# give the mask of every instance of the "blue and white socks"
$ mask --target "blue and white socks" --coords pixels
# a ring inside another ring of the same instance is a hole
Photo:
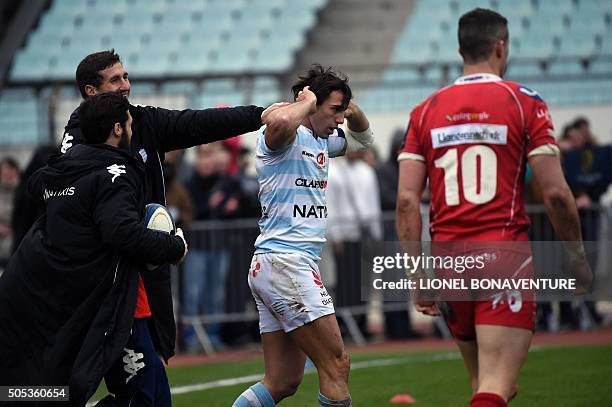
[[[320,405],[320,407],[352,407],[352,401],[350,395],[347,399],[343,400],[332,400],[323,395],[319,392],[318,398]]]
[[[235,401],[232,407],[274,407],[275,403],[272,397],[264,385],[260,381],[250,387],[241,394]]]

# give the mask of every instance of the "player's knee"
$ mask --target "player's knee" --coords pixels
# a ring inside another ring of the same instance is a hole
[[[295,394],[298,388],[302,381],[303,375],[291,377],[285,377],[281,380],[273,382],[267,382],[266,386],[270,388],[270,393],[273,394],[275,399],[281,399]]]
[[[302,379],[301,377],[299,378],[294,378],[290,380],[285,381],[282,385],[278,390],[278,394],[280,394],[283,398],[291,396],[296,393],[299,386],[301,383]]]

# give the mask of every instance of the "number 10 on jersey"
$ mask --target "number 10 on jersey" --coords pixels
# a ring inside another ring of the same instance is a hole
[[[496,194],[497,184],[497,157],[495,152],[491,147],[480,145],[476,145],[468,148],[459,156],[457,147],[450,149],[441,157],[434,161],[435,167],[440,168],[444,170],[445,196],[446,204],[450,206],[459,205],[460,201],[458,175],[458,167],[461,167],[462,185],[463,195],[466,201],[477,205],[484,204],[492,200]]]

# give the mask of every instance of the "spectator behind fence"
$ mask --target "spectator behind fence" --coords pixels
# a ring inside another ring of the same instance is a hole
[[[583,117],[579,117],[567,128],[567,132],[564,136],[568,142],[566,146],[567,150],[563,154],[563,165],[568,183],[575,197],[577,207],[579,211],[583,240],[594,242],[600,239],[600,210],[598,206],[601,197],[607,190],[612,180],[612,145],[599,145],[591,132],[588,120]],[[603,317],[597,312],[594,302],[586,301],[580,309],[582,313],[581,326],[584,330],[592,325],[600,325]],[[587,256],[591,269],[596,270],[598,254],[593,245]]]
[[[405,131],[401,129],[397,129],[394,134],[392,140],[388,160],[379,164],[376,168],[376,175],[379,183],[380,199],[381,208],[383,212],[395,212],[396,204],[398,180],[399,176],[399,164],[397,157],[404,141],[405,135]],[[419,338],[423,336],[413,330],[410,317],[410,311],[407,306],[405,309],[384,311],[384,330],[386,339],[398,339]],[[383,241],[397,241],[397,236],[394,222],[389,223],[385,222],[383,236]],[[408,304],[409,292],[406,291],[406,301]]]
[[[219,314],[225,312],[225,300],[226,280],[230,264],[230,253],[227,240],[219,238],[218,230],[208,231],[195,230],[192,235],[194,248],[186,258],[183,269],[183,314],[191,317],[204,314]],[[194,221],[231,219],[240,216],[240,183],[227,173],[231,158],[230,153],[221,141],[197,147],[197,156],[193,175],[187,185],[195,206]],[[193,325],[187,325],[183,332],[184,347],[187,352],[197,352],[200,348]],[[225,347],[221,337],[221,323],[206,324],[207,335],[215,348]]]
[[[173,158],[179,156],[175,154],[178,150],[172,152],[166,153],[166,159],[163,165],[164,181],[166,188],[166,206],[172,215],[177,227],[186,228],[194,218],[194,204],[190,193],[187,189],[177,178],[177,171],[180,163]]]
[[[559,313],[555,316],[551,302],[539,302],[537,306],[536,330],[553,332],[576,329],[579,327],[579,319],[577,314],[574,310],[570,301],[560,301],[559,306]],[[556,239],[552,225],[544,212],[535,211],[529,214],[530,220],[530,241],[555,241]],[[562,154],[575,149],[582,144],[582,133],[574,126],[574,122],[564,126],[558,144]],[[562,261],[554,245],[543,245],[540,249],[533,252],[533,259],[536,269],[541,269],[546,264],[551,268],[550,261]],[[531,169],[528,164],[525,179],[526,187],[525,202],[528,204],[543,205],[542,193],[532,175]]]
[[[261,208],[258,197],[259,185],[257,178],[251,174],[249,168],[253,163],[254,153],[247,147],[240,145],[236,159],[238,171],[234,176],[240,184],[240,208],[238,217],[248,219],[235,226],[224,229],[223,234],[228,242],[231,253],[230,267],[227,279],[228,288],[226,295],[226,313],[242,313],[247,312],[247,306],[251,306],[251,295],[247,280],[244,276],[244,270],[248,270],[252,259],[253,243],[259,234],[256,219],[261,217]],[[259,340],[259,329],[257,321],[226,322],[223,326],[223,340],[230,345],[241,345]]]
[[[327,194],[328,219],[329,223],[327,236],[330,244],[333,248],[336,267],[336,285],[335,290],[337,307],[351,307],[367,305],[367,299],[362,300],[361,285],[361,242],[371,240],[378,240],[382,239],[381,214],[378,182],[374,169],[363,160],[363,152],[348,153],[345,158],[338,158],[334,166],[330,166]],[[369,337],[366,314],[362,313],[354,317],[362,334]],[[339,321],[344,337],[347,333],[343,321]]]
[[[13,236],[13,232],[11,224],[11,218],[13,210],[13,205],[15,193],[20,179],[20,173],[18,164],[12,157],[5,157],[0,162],[0,274],[6,265],[11,252],[11,244]]]

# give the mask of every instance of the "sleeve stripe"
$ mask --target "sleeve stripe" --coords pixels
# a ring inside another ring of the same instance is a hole
[[[557,145],[553,144],[544,144],[534,149],[530,152],[529,152],[527,156],[530,157],[538,155],[551,155],[558,156],[560,155],[560,151]]]
[[[403,152],[398,155],[398,156],[397,160],[400,161],[404,160],[409,159],[417,161],[425,162],[425,158],[422,156],[417,154],[411,153]]]

